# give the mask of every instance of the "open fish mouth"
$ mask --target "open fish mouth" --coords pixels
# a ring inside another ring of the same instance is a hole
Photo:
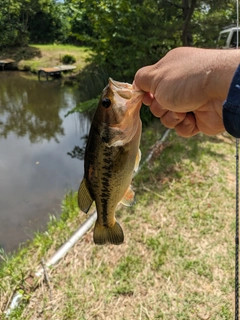
[[[114,80],[111,78],[109,78],[109,84],[112,88],[112,86],[116,88],[117,89],[127,89],[132,90],[132,85],[128,83],[121,82]]]
[[[108,84],[110,88],[113,92],[115,92],[120,96],[125,99],[130,99],[134,96],[132,95],[138,94],[138,95],[144,92],[142,91],[137,91],[133,90],[133,88],[132,84],[116,81],[111,78],[109,78],[109,84]]]

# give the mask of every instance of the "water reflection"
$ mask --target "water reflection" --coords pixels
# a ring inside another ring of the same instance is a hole
[[[88,137],[88,135],[86,135],[81,138],[84,139],[84,146],[82,148],[78,146],[75,146],[71,152],[67,152],[69,153],[67,154],[73,158],[79,159],[80,160],[84,160],[85,151],[85,147],[87,143]]]
[[[64,115],[79,102],[79,92],[72,87],[63,87],[60,81],[42,82],[26,79],[17,73],[9,72],[0,72],[0,191],[0,245],[7,251],[17,248],[19,244],[32,236],[33,232],[39,229],[43,229],[49,217],[49,213],[58,215],[60,211],[61,200],[68,189],[77,190],[83,174],[83,161],[78,158],[71,158],[68,154],[77,146],[82,149],[84,148],[84,136],[88,133],[90,122],[81,115],[72,114],[65,118]]]
[[[60,89],[54,82],[48,82],[40,83],[36,81],[29,81],[21,79],[21,81],[15,76],[11,77],[7,75],[4,80],[0,82],[0,113],[1,117],[0,136],[7,138],[10,132],[15,132],[20,137],[28,135],[29,139],[32,143],[45,139],[49,140],[53,138],[56,141],[58,141],[57,136],[65,134],[62,125],[62,120],[59,115],[60,109],[68,108],[65,102],[65,91]]]

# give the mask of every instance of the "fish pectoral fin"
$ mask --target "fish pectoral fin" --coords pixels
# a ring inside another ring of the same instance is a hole
[[[139,148],[138,152],[135,162],[134,171],[136,172],[138,170],[140,161],[141,161],[141,151]]]
[[[130,185],[125,194],[124,195],[124,196],[120,202],[124,205],[127,206],[131,206],[135,204],[135,194],[133,190],[132,189],[131,185]]]
[[[84,178],[81,183],[78,192],[78,203],[79,207],[83,212],[87,213],[89,210],[92,204],[93,200],[86,185],[86,179]]]
[[[94,232],[93,236],[94,240],[94,243],[98,245],[102,245],[108,243],[110,243],[116,245],[122,244],[124,240],[124,236],[123,231],[120,225],[116,220],[115,223],[112,227],[101,226],[97,221],[94,228]]]

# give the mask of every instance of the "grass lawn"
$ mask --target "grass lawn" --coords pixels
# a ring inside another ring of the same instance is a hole
[[[17,64],[18,70],[29,70],[33,72],[37,72],[40,67],[52,67],[64,64],[60,61],[65,54],[69,54],[74,56],[77,62],[73,64],[77,67],[75,71],[80,71],[86,64],[86,58],[90,55],[90,50],[86,47],[79,47],[71,45],[44,45],[32,44],[27,47],[17,48],[9,48],[5,50],[0,51],[0,59],[10,58],[15,60]]]
[[[20,304],[20,308],[13,312],[10,319],[57,319],[88,320],[93,319],[116,320],[146,319],[183,320],[224,320],[233,319],[234,309],[234,258],[235,188],[235,150],[234,140],[227,134],[210,137],[201,134],[189,139],[184,139],[171,132],[163,147],[155,150],[153,159],[149,164],[144,166],[134,180],[133,186],[136,192],[137,204],[131,208],[120,206],[117,212],[117,218],[125,233],[125,243],[119,246],[110,245],[104,246],[94,246],[91,230],[82,238],[57,266],[52,267],[48,274],[51,290],[42,278],[35,291],[23,281],[33,272],[44,256],[45,262],[54,252],[86,218],[85,214],[79,211],[76,205],[76,195],[69,195],[63,203],[62,219],[58,221],[52,218],[47,232],[36,235],[34,241],[12,258],[2,254],[3,265],[0,270],[0,310],[4,310],[9,302],[13,291],[25,289],[24,301]],[[160,124],[155,122],[152,127],[144,130],[141,145],[144,159],[156,139],[160,137]]]

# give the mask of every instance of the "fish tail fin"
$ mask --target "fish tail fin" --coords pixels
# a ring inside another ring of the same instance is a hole
[[[122,244],[124,240],[124,234],[122,229],[119,223],[116,221],[114,225],[111,227],[109,227],[101,226],[97,221],[94,228],[94,236],[93,234],[94,242],[95,244],[102,245],[108,243],[114,244],[117,245]]]

